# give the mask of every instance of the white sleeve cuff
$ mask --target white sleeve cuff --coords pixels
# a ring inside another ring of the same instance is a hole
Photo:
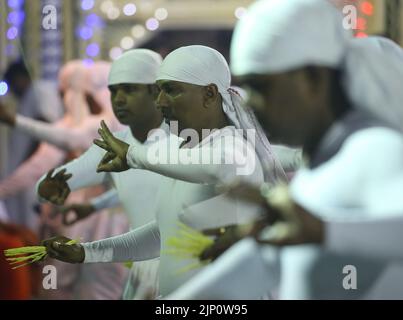
[[[127,163],[129,166],[130,167],[134,169],[139,169],[140,167],[137,157],[137,149],[138,149],[136,144],[131,144],[127,152],[126,157]]]
[[[82,245],[84,249],[85,255],[84,263],[89,263],[108,262],[112,262],[113,258],[113,248],[103,249],[98,248],[97,241],[93,242],[85,243],[81,244]]]

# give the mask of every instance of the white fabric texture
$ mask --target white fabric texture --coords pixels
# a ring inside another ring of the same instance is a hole
[[[250,144],[246,143],[242,135],[238,134],[234,127],[227,127],[215,131],[207,137],[195,148],[180,148],[181,139],[176,136],[171,135],[168,142],[166,139],[158,139],[155,143],[145,146],[138,143],[131,144],[127,154],[127,163],[133,168],[146,169],[171,178],[193,183],[214,184],[220,183],[225,184],[232,184],[236,179],[241,179],[244,172],[246,176],[254,172],[256,167],[260,166],[256,157],[255,152]],[[205,163],[201,161],[203,159],[212,159]],[[235,160],[232,162],[226,162],[226,159]],[[183,159],[187,159],[185,164]]]
[[[291,195],[294,200],[306,209],[319,215],[343,221],[356,218],[362,216],[370,218],[377,218],[385,216],[403,214],[403,200],[400,194],[399,185],[403,183],[403,136],[396,131],[387,128],[376,127],[357,131],[347,139],[340,150],[334,157],[317,168],[313,170],[304,169],[299,171],[294,178],[290,186]]]
[[[195,182],[193,173],[182,165],[184,172],[180,172],[181,166],[174,165],[174,170],[167,165],[161,164],[163,170],[159,170],[157,165],[153,166],[153,170],[170,176],[172,178],[165,178],[160,185],[161,189],[156,197],[158,201],[157,218],[158,227],[161,235],[161,243],[162,249],[160,263],[160,292],[164,296],[170,293],[199,271],[195,270],[179,274],[177,271],[195,261],[195,259],[180,259],[165,253],[167,238],[177,235],[179,217],[183,209],[216,196],[215,184],[211,174],[218,170],[211,171],[208,166],[203,174],[203,166],[199,166],[196,171],[200,183]],[[110,242],[105,245],[113,251],[106,251],[98,257],[91,255],[91,261],[119,258],[122,262],[131,259],[144,259],[144,253],[142,243],[148,252],[149,241],[155,238],[155,231],[151,231],[149,236],[138,237],[136,229],[132,234],[126,234],[121,241]],[[241,201],[225,198],[221,201],[227,201],[233,216],[232,223],[236,223],[238,218],[243,215],[256,216],[261,213],[261,208],[254,206],[245,206]],[[210,148],[219,143],[226,136],[235,136],[234,127],[228,127],[216,132],[211,139],[207,138],[192,149]],[[249,175],[244,177],[249,183],[260,185],[263,181],[263,172],[255,153],[254,156],[255,170]],[[219,227],[219,213],[212,207],[208,212],[211,217],[211,225]],[[227,148],[222,151],[228,153],[238,152],[232,148],[246,148],[246,139],[242,145],[224,144]],[[234,168],[226,167],[226,171],[229,172],[228,177],[233,176],[235,172]],[[178,137],[173,137],[173,143],[177,145]],[[149,167],[146,163],[142,161],[142,166]],[[115,257],[114,250],[120,252]],[[171,179],[175,177],[182,180]],[[102,245],[100,240],[97,245]],[[143,161],[148,160],[145,156]],[[132,170],[136,172],[142,170]],[[163,157],[164,153],[159,155]]]
[[[155,222],[151,222],[145,225],[144,225],[125,234],[106,239],[81,244],[83,245],[85,252],[85,263],[104,262],[115,262],[138,261],[148,260],[158,257],[160,253],[160,238],[158,226]]]
[[[113,188],[113,189],[110,190],[99,196],[95,198],[91,199],[90,204],[94,207],[96,211],[109,208],[113,208],[119,206],[120,204],[119,196],[117,190]]]
[[[155,211],[158,204],[145,202],[144,198],[154,195],[158,192],[160,181],[162,177],[155,173],[143,170],[133,170],[123,173],[97,173],[96,168],[106,151],[94,145],[78,158],[56,169],[55,172],[66,169],[68,173],[73,174],[72,178],[68,180],[69,187],[72,191],[91,186],[95,186],[111,180],[118,193],[120,202],[121,202],[128,216],[131,228],[133,229],[148,223],[155,218]],[[135,143],[135,139],[129,129],[115,133],[115,136],[129,144]],[[46,173],[37,182],[36,189],[38,192],[38,187],[41,182],[46,176]],[[162,124],[162,131],[166,133],[168,129],[165,124]],[[148,140],[143,144],[147,145],[151,142]],[[42,200],[39,195],[39,200]]]
[[[279,162],[276,158],[272,150],[269,142],[251,110],[244,105],[242,98],[233,87],[231,89],[231,76],[228,64],[223,56],[217,51],[209,47],[198,45],[192,45],[177,49],[170,53],[164,60],[158,72],[157,80],[169,80],[183,82],[196,85],[205,86],[211,84],[215,84],[223,99],[223,110],[229,119],[237,129],[247,130],[248,129],[255,130],[255,149],[259,157],[265,172],[265,181],[275,183],[279,181],[288,181],[285,173]]]
[[[325,246],[328,251],[341,254],[352,254],[371,257],[378,259],[382,259],[386,261],[396,261],[402,264],[403,258],[403,250],[401,245],[403,242],[403,234],[401,231],[403,227],[403,217],[392,217],[390,218],[376,219],[342,222],[328,221],[325,227],[326,233]]]
[[[275,286],[276,277],[268,272],[267,265],[262,256],[262,251],[267,250],[261,247],[252,239],[248,238],[238,242],[220,257],[219,257],[215,263],[209,265],[192,279],[173,293],[167,296],[166,299],[171,300],[207,300],[232,299],[237,300],[258,299],[267,294],[269,290]],[[259,277],[254,277],[240,276],[240,273],[245,273],[246,269],[248,274],[259,275]],[[272,272],[276,274],[278,268],[273,268]],[[236,277],[239,281],[233,281]]]
[[[159,296],[159,285],[158,281],[159,277],[158,275],[159,271],[159,258],[141,261],[141,267],[138,266],[138,263],[133,263],[126,285],[123,295],[123,300],[141,300],[155,298],[157,299]]]
[[[381,37],[370,37],[365,39],[355,39],[349,42],[349,47],[344,62],[341,67],[344,72],[344,87],[354,107],[371,113],[380,119],[382,119],[398,130],[403,131],[403,123],[402,92],[400,84],[403,78],[403,50],[396,43]]]
[[[162,61],[161,55],[155,52],[147,49],[134,49],[126,52],[113,63],[109,76],[108,83],[109,85],[124,84],[154,84],[156,79],[158,69]]]

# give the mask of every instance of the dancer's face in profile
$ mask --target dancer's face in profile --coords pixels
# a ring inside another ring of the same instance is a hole
[[[119,122],[125,125],[134,125],[138,124],[142,125],[150,119],[155,119],[155,114],[159,112],[156,107],[154,101],[157,94],[157,89],[155,85],[139,84],[118,84],[109,86],[111,96],[113,111]]]
[[[204,128],[208,128],[208,123],[213,113],[217,112],[217,107],[221,102],[221,98],[215,85],[201,86],[182,82],[166,80],[158,80],[157,82],[160,92],[156,101],[157,107],[161,110],[166,122],[177,121],[179,132],[185,129],[191,129],[200,130]]]

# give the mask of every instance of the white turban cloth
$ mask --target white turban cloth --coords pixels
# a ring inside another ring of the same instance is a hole
[[[109,77],[109,85],[124,84],[155,84],[157,73],[162,61],[162,57],[156,52],[146,49],[134,49],[126,52],[116,60],[113,62]]]
[[[403,59],[400,48],[388,42],[371,39],[363,41],[353,38],[351,31],[343,25],[343,15],[332,4],[325,0],[260,0],[252,5],[236,26],[231,46],[231,68],[234,75],[240,76],[248,74],[277,74],[309,66],[320,66],[342,70],[342,84],[352,104],[356,109],[360,109],[373,114],[380,119],[385,121],[393,127],[402,130],[403,120],[402,96],[403,92],[399,87],[403,80]]]
[[[158,72],[157,80],[168,80],[182,82],[202,86],[206,86],[212,84],[216,85],[223,100],[222,107],[224,112],[237,129],[243,129],[245,134],[245,130],[251,129],[255,131],[255,150],[260,159],[265,175],[265,182],[276,183],[282,181],[287,181],[285,173],[280,163],[276,158],[268,141],[254,115],[248,108],[244,107],[244,103],[241,97],[234,88],[231,88],[231,76],[228,64],[223,56],[217,51],[209,47],[198,45],[192,45],[179,48],[170,53],[164,60]]]

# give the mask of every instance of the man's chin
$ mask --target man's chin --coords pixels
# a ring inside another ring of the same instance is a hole
[[[131,124],[130,119],[123,117],[117,117],[118,120],[120,124],[125,125],[129,125]]]

